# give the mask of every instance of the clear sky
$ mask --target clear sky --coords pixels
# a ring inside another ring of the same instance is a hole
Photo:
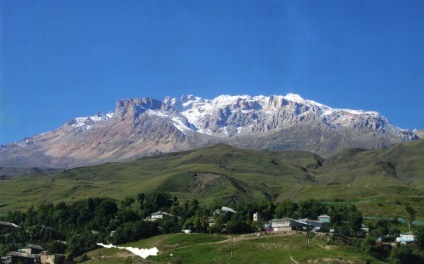
[[[92,115],[100,111],[107,112],[114,111],[116,99],[149,96],[163,101],[165,96],[179,97],[185,94],[192,94],[205,98],[213,98],[222,94],[268,95],[294,93],[332,107],[378,111],[400,128],[424,129],[424,1],[326,0],[259,1],[147,0],[25,0],[0,0],[0,144],[14,142],[26,137],[55,129],[75,117]]]

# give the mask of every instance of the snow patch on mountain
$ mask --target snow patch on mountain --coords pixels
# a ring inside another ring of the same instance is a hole
[[[93,127],[94,123],[99,122],[105,121],[113,117],[114,113],[110,112],[111,113],[102,114],[104,113],[98,113],[95,115],[87,117],[79,117],[75,118],[68,122],[68,125],[74,128],[85,131],[90,129]]]
[[[164,117],[168,117],[168,115],[164,113],[163,112],[158,110],[153,110],[149,109],[145,112],[150,116],[155,116]]]
[[[184,134],[189,131],[195,131],[196,129],[192,127],[188,127],[185,122],[178,117],[172,117],[172,119],[174,126]]]

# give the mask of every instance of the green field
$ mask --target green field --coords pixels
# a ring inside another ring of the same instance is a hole
[[[71,202],[92,197],[109,197],[120,200],[155,190],[169,192],[181,201],[195,198],[205,205],[215,200],[247,201],[256,200],[278,200],[290,199],[297,201],[313,198],[323,202],[355,203],[364,215],[403,216],[405,204],[409,203],[417,210],[417,220],[424,220],[424,140],[396,144],[384,150],[347,150],[326,160],[312,153],[291,151],[275,152],[237,149],[223,144],[201,149],[179,153],[173,153],[122,163],[112,163],[96,166],[71,169],[49,173],[41,172],[33,172],[0,181],[0,215],[12,210],[18,210],[46,203],[56,203],[60,201]]]
[[[317,235],[312,237],[307,245],[306,235],[302,233],[293,233],[289,234],[263,234],[259,237],[255,234],[239,235],[232,237],[228,235],[187,234],[173,234],[163,235],[123,245],[140,248],[146,248],[157,247],[159,251],[158,256],[151,256],[144,260],[123,249],[109,249],[101,248],[85,254],[91,259],[85,263],[199,263],[315,263],[366,263],[383,263],[365,254],[355,247],[347,245],[330,245],[331,236]]]

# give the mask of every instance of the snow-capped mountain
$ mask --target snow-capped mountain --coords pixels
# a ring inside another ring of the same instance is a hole
[[[347,148],[381,148],[397,142],[412,140],[419,138],[415,133],[395,127],[383,116],[376,112],[345,109],[335,109],[311,100],[307,100],[296,94],[288,94],[284,96],[234,96],[222,95],[210,100],[190,95],[179,98],[166,97],[162,102],[151,98],[117,100],[115,112],[75,118],[56,130],[38,135],[0,148],[0,166],[32,166],[63,167],[89,165],[112,161],[121,161],[158,153],[188,150],[222,142],[238,147],[276,150],[289,149],[311,151],[323,156],[328,156]]]

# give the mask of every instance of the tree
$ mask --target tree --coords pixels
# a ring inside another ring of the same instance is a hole
[[[347,219],[347,221],[348,227],[351,233],[356,235],[358,230],[360,230],[362,226],[362,216],[361,212],[357,210],[356,206],[352,204],[348,206]]]
[[[19,225],[24,223],[25,222],[26,214],[23,212],[18,211],[14,211],[12,212],[8,212],[6,218],[7,222],[8,221]]]
[[[6,254],[12,251],[14,251],[18,250],[19,246],[19,244],[6,244],[0,243],[0,256],[6,256]]]
[[[213,233],[221,234],[223,231],[225,227],[222,217],[217,217],[216,216],[214,225],[212,225],[209,229],[210,232]]]
[[[154,222],[146,222],[142,220],[138,220],[140,221],[126,223],[120,226],[116,231],[113,238],[114,242],[119,244],[138,240],[142,238],[147,238],[156,235],[160,233],[159,231],[158,224]]]
[[[401,245],[401,246],[393,248],[391,251],[390,258],[390,262],[393,263],[406,264],[417,263],[424,263],[424,258],[421,256],[415,253],[412,248],[408,245]]]
[[[135,199],[131,197],[127,197],[122,201],[121,202],[121,203],[124,207],[131,208],[131,206],[135,201]]]
[[[52,224],[52,212],[54,208],[53,204],[42,204],[38,207],[37,214],[37,222],[44,225],[51,226]]]
[[[36,224],[36,214],[37,214],[34,208],[34,206],[32,206],[26,211],[25,224],[27,226],[32,226]]]
[[[370,255],[373,255],[373,253],[375,250],[376,243],[376,239],[375,238],[371,236],[364,237],[366,238],[362,240],[361,245],[361,250]]]
[[[342,225],[343,218],[344,220],[343,214],[341,208],[342,207],[336,207],[332,205],[330,207],[328,211],[328,213],[331,218],[331,222],[332,226],[337,227]]]
[[[97,207],[95,211],[94,223],[94,227],[101,229],[107,229],[109,225],[111,220],[113,219],[116,214],[118,210],[117,204],[114,201],[107,199],[101,202]]]
[[[141,218],[138,214],[131,209],[125,208],[120,208],[116,214],[115,220],[116,218],[116,224],[119,225],[128,222],[134,222],[140,220]]]
[[[261,216],[264,220],[271,220],[275,213],[275,208],[276,208],[275,204],[271,201],[265,201],[260,204],[258,209]]]
[[[328,212],[331,217],[331,225],[344,235],[356,235],[360,229],[362,225],[362,215],[360,211],[358,211],[355,205],[352,204],[348,206],[344,205],[337,207],[331,206]]]
[[[143,205],[145,198],[145,194],[143,193],[141,193],[137,195],[137,200],[140,204],[140,206]]]
[[[417,247],[420,251],[424,251],[424,227],[417,227],[415,231],[415,243]]]
[[[54,253],[61,254],[65,253],[67,246],[67,245],[61,242],[57,241],[53,241],[48,243],[46,248],[49,253]]]
[[[155,212],[159,210],[168,210],[174,203],[174,199],[169,193],[159,192],[153,192],[148,194],[144,197],[144,200],[142,196],[138,197],[138,199],[143,201],[143,202],[140,206],[140,208],[143,212],[143,216],[146,217],[152,213]]]
[[[66,223],[70,220],[69,209],[65,202],[59,202],[59,203],[55,205],[52,216],[52,220],[54,224],[61,234],[66,232],[66,227],[70,225]]]
[[[405,209],[408,214],[408,219],[407,219],[408,221],[409,231],[411,231],[411,225],[414,220],[415,220],[416,216],[416,212],[412,207],[410,204],[406,204],[405,207]]]
[[[326,210],[325,206],[321,203],[313,199],[308,199],[310,200],[300,202],[299,205],[298,215],[299,217],[315,219],[320,215],[327,211]]]
[[[95,248],[96,246],[95,239],[93,235],[88,231],[84,231],[86,232],[78,233],[74,233],[71,237],[67,242],[66,257],[68,260],[72,260],[75,257]]]
[[[193,199],[189,202],[189,206],[188,210],[187,215],[188,216],[190,217],[195,215],[197,210],[199,207],[199,203],[197,199]]]
[[[200,216],[196,215],[186,219],[184,226],[186,229],[190,229],[195,232],[206,232],[208,228],[208,220],[207,216]]]
[[[254,231],[254,227],[252,227],[250,219],[246,221],[241,214],[235,213],[237,214],[233,214],[231,220],[227,222],[226,227],[227,231],[231,234],[238,234],[249,233]]]
[[[285,217],[294,218],[299,208],[299,206],[295,202],[285,199],[282,203],[278,203],[275,210],[275,214],[274,217],[276,218],[280,218]]]
[[[181,220],[176,216],[175,216],[173,217],[172,217],[160,220],[159,225],[160,223],[161,228],[167,233],[177,233],[181,232],[182,228],[184,222]],[[207,230],[202,230],[204,229],[197,231],[195,232],[204,232]]]
[[[400,225],[401,225],[398,221],[396,216],[395,218],[388,220],[390,219],[380,219],[376,221],[373,221],[369,222],[369,227],[370,231],[369,235],[375,237],[384,237],[384,241],[387,242],[393,242],[400,232]]]

